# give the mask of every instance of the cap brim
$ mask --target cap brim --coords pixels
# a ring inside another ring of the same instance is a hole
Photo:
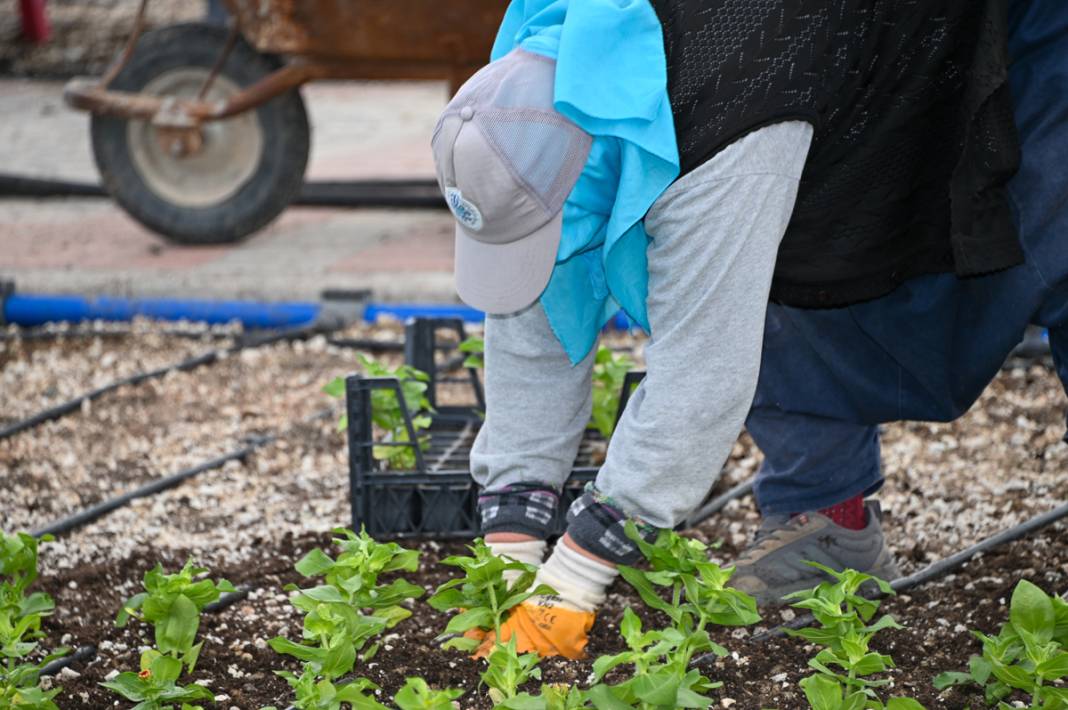
[[[490,314],[504,315],[521,311],[535,302],[547,286],[554,267],[562,232],[562,211],[548,223],[531,234],[508,244],[496,245],[479,241],[461,226],[457,226],[455,245],[455,285],[460,298],[469,305]]]

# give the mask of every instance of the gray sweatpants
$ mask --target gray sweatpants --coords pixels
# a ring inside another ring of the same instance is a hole
[[[769,125],[744,137],[672,185],[655,203],[644,220],[648,235],[650,339],[645,350],[647,376],[634,393],[616,429],[594,487],[569,512],[569,533],[585,548],[610,560],[632,560],[635,548],[621,533],[627,518],[644,523],[646,529],[673,527],[697,506],[715,482],[747,415],[757,382],[766,308],[777,252],[794,207],[798,184],[812,138],[812,126],[801,121]],[[544,538],[555,496],[569,475],[590,414],[593,353],[573,368],[550,328],[540,303],[515,315],[488,318],[485,335],[486,418],[471,455],[473,477],[487,492],[480,500],[484,530],[523,532]]]

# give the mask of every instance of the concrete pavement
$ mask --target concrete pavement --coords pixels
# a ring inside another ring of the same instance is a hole
[[[377,300],[452,302],[452,220],[445,212],[290,208],[273,224],[240,245],[223,247],[175,247],[143,228],[110,201],[102,199],[0,199],[0,278],[13,278],[22,292],[285,300],[314,298],[323,288],[371,288]],[[433,125],[446,100],[445,85],[434,83],[342,83],[317,83],[304,88],[313,127],[313,148],[308,174],[309,180],[344,180],[382,178],[429,178],[434,174],[429,145]],[[87,117],[67,109],[60,99],[62,83],[0,80],[0,173],[97,182],[90,149]]]

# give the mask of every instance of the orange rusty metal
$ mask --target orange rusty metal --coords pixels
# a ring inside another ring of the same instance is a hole
[[[487,61],[507,3],[502,0],[223,0],[234,18],[233,34],[201,93],[202,97],[226,57],[238,32],[261,53],[283,55],[289,60],[283,67],[223,102],[152,96],[107,90],[108,85],[129,61],[143,27],[147,0],[142,1],[132,36],[119,60],[112,65],[102,81],[78,79],[69,82],[63,94],[69,106],[96,114],[150,121],[156,126],[176,130],[194,129],[205,122],[226,119],[255,108],[281,94],[307,82],[325,78],[389,80],[416,79],[449,81],[453,92]]]
[[[455,87],[488,61],[494,38],[507,4],[504,0],[223,0],[239,23],[245,38],[261,52],[302,56],[314,60],[342,63],[350,68],[352,78],[373,79],[450,79]]]

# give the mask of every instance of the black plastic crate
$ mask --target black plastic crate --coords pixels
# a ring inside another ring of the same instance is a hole
[[[429,428],[430,444],[425,452],[413,443],[375,442],[371,420],[371,392],[376,389],[391,389],[399,398],[400,386],[394,378],[370,378],[355,374],[346,379],[346,402],[348,429],[350,492],[353,529],[365,526],[369,534],[385,537],[475,537],[480,533],[477,512],[478,488],[470,477],[470,452],[482,421],[480,413],[484,408],[484,398],[477,371],[467,369],[460,378],[451,373],[462,369],[463,353],[442,359],[439,355],[450,352],[438,342],[437,333],[442,330],[453,331],[462,342],[466,334],[459,319],[418,319],[406,325],[406,362],[431,376],[428,398],[437,411]],[[582,443],[572,473],[563,490],[556,522],[557,532],[563,532],[566,509],[581,494],[586,484],[595,478],[604,444],[598,432],[589,429]],[[410,446],[415,453],[416,467],[410,471],[380,471],[372,453],[373,446]],[[472,406],[443,406],[437,404],[439,384],[461,382],[471,385]],[[621,397],[620,414],[633,387],[641,380],[641,373],[629,373]],[[415,432],[408,417],[409,437],[414,442]]]

